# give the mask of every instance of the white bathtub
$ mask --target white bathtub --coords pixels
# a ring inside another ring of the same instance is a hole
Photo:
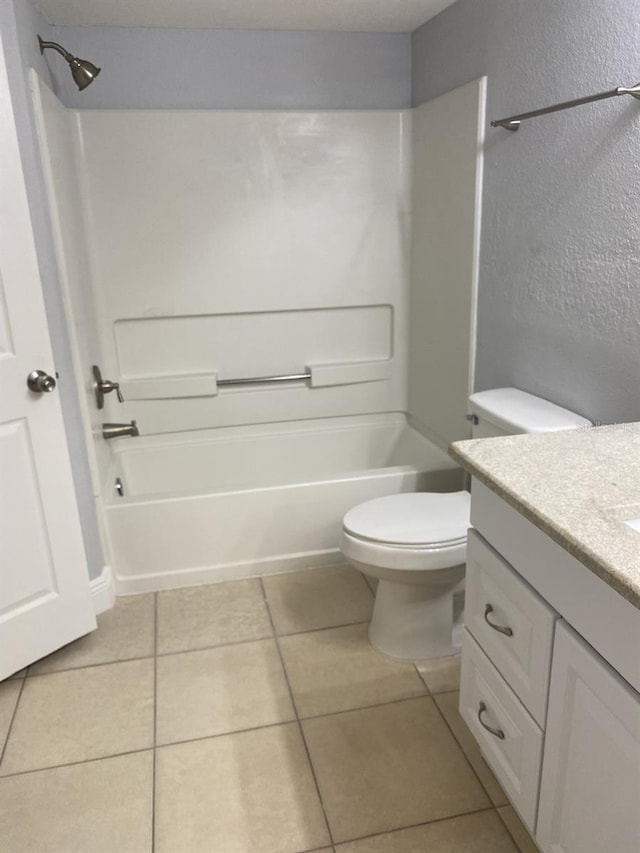
[[[405,416],[394,414],[318,420],[299,423],[218,429],[179,435],[116,439],[106,498],[106,520],[118,593],[124,594],[214,582],[317,566],[339,561],[338,541],[343,513],[359,502],[391,493],[420,490],[450,491],[460,487],[461,475],[454,463],[441,451],[406,424]],[[116,477],[121,479],[125,495],[119,497],[114,487]]]

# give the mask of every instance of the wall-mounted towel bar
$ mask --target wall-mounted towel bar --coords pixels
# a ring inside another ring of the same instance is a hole
[[[498,120],[491,121],[491,126],[496,127],[500,127],[513,132],[518,131],[521,121],[559,111],[565,110],[585,104],[621,95],[630,95],[640,101],[640,82],[634,86],[630,87],[619,87],[615,89],[601,93],[580,98],[556,104],[543,108],[512,116]]]
[[[219,387],[224,386],[239,386],[256,384],[279,383],[285,383],[297,381],[311,381],[311,371],[307,369],[304,373],[277,375],[231,379],[217,379],[217,384]]]
[[[391,379],[393,359],[381,359],[372,361],[308,364],[300,373],[280,374],[230,379],[219,379],[216,371],[201,373],[150,377],[121,380],[120,385],[127,401],[173,400],[195,397],[216,397],[221,388],[306,382],[313,388],[367,383]]]

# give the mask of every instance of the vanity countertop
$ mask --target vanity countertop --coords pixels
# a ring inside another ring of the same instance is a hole
[[[640,422],[538,434],[529,434],[459,441],[450,446],[449,453],[460,464],[636,607],[640,609],[640,532],[625,524],[625,520],[640,519]]]

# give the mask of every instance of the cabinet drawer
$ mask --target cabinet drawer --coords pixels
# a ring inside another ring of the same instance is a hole
[[[470,530],[469,537],[466,578],[465,611],[465,625],[540,726],[544,728],[545,721],[554,625],[558,615],[484,540],[476,531]]]
[[[543,738],[542,731],[466,629],[463,641],[460,703],[460,712],[478,743],[485,758],[501,784],[505,792],[533,835],[535,827]]]

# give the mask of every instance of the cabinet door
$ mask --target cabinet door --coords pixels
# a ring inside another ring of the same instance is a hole
[[[625,682],[577,635],[561,621],[556,631],[536,839],[544,853],[638,853],[640,849],[640,696]]]

